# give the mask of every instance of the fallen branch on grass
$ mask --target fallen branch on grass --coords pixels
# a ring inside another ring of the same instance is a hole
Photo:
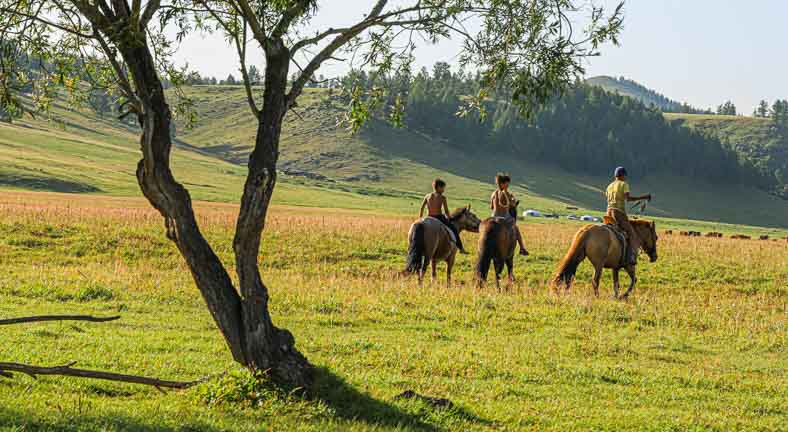
[[[180,389],[185,389],[207,381],[210,377],[194,381],[172,381],[142,376],[73,368],[76,362],[72,362],[67,364],[48,367],[8,362],[0,362],[0,377],[11,379],[14,378],[14,373],[23,373],[35,379],[40,375],[53,375],[79,377],[154,386],[161,392],[163,388]],[[7,325],[34,322],[72,320],[94,322],[104,322],[118,320],[120,316],[102,317],[96,317],[88,315],[44,315],[38,316],[22,317],[0,320],[0,325]]]
[[[97,317],[89,315],[43,315],[39,316],[34,316],[5,319],[0,320],[0,325],[7,325],[33,322],[56,321],[77,321],[100,322],[105,322],[117,320],[121,316],[101,317]]]
[[[73,368],[74,362],[68,364],[48,367],[31,365],[16,363],[8,363],[0,362],[0,375],[10,378],[13,377],[13,373],[22,373],[30,376],[35,379],[40,375],[52,375],[69,376],[123,382],[153,386],[159,388],[185,389],[204,382],[206,379],[185,382],[179,381],[171,381],[135,375],[121,374],[116,373]]]

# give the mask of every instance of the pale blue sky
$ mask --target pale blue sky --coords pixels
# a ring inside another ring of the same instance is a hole
[[[627,0],[625,8],[625,25],[619,47],[607,46],[603,48],[602,56],[589,60],[587,75],[627,76],[670,97],[700,107],[715,106],[727,99],[732,99],[740,111],[749,114],[760,99],[788,98],[788,0]],[[184,41],[178,54],[178,61],[186,61],[201,73],[222,78],[231,73],[237,76],[238,65],[233,50],[226,46],[222,37],[193,35]],[[321,10],[312,23],[313,31],[350,23],[363,16],[374,0],[333,0],[320,2]],[[460,41],[445,41],[436,46],[423,43],[416,55],[418,65],[430,65],[437,61],[455,62]],[[344,72],[344,65],[326,66],[321,72],[328,76]],[[253,63],[262,64],[262,58],[258,53],[252,57]],[[603,0],[612,6],[617,1]]]

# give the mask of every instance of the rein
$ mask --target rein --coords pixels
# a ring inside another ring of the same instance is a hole
[[[638,212],[639,215],[644,215],[646,210],[648,201],[646,200],[641,200],[630,207],[630,212],[631,212],[636,209],[639,209]]]

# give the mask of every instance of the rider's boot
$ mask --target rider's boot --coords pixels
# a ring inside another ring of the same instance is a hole
[[[456,244],[460,254],[466,255],[469,254],[465,249],[459,233],[458,231],[454,231],[457,239],[457,243]]]
[[[519,251],[519,255],[524,256],[528,256],[529,254],[524,244],[524,242],[521,231],[515,226],[514,228],[516,236],[516,239],[520,249]]]

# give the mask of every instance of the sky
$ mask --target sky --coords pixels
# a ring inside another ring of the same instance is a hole
[[[788,0],[627,0],[625,4],[624,28],[620,36],[620,46],[605,45],[600,56],[587,60],[587,76],[606,75],[630,78],[671,98],[701,108],[714,107],[727,100],[733,100],[740,112],[749,115],[760,100],[788,99]],[[192,34],[180,46],[176,59],[180,63],[185,63],[202,74],[222,79],[231,73],[238,77],[238,65],[234,49],[228,47],[221,36]],[[375,0],[325,0],[320,2],[321,9],[310,25],[311,31],[349,24],[361,18]],[[416,53],[416,66],[429,66],[438,61],[456,63],[461,44],[460,40],[448,40],[435,45],[423,41]],[[328,64],[319,72],[328,77],[344,73],[348,69],[344,63]],[[250,44],[250,64],[263,65],[262,54]],[[618,2],[614,0],[596,0],[612,7]]]

